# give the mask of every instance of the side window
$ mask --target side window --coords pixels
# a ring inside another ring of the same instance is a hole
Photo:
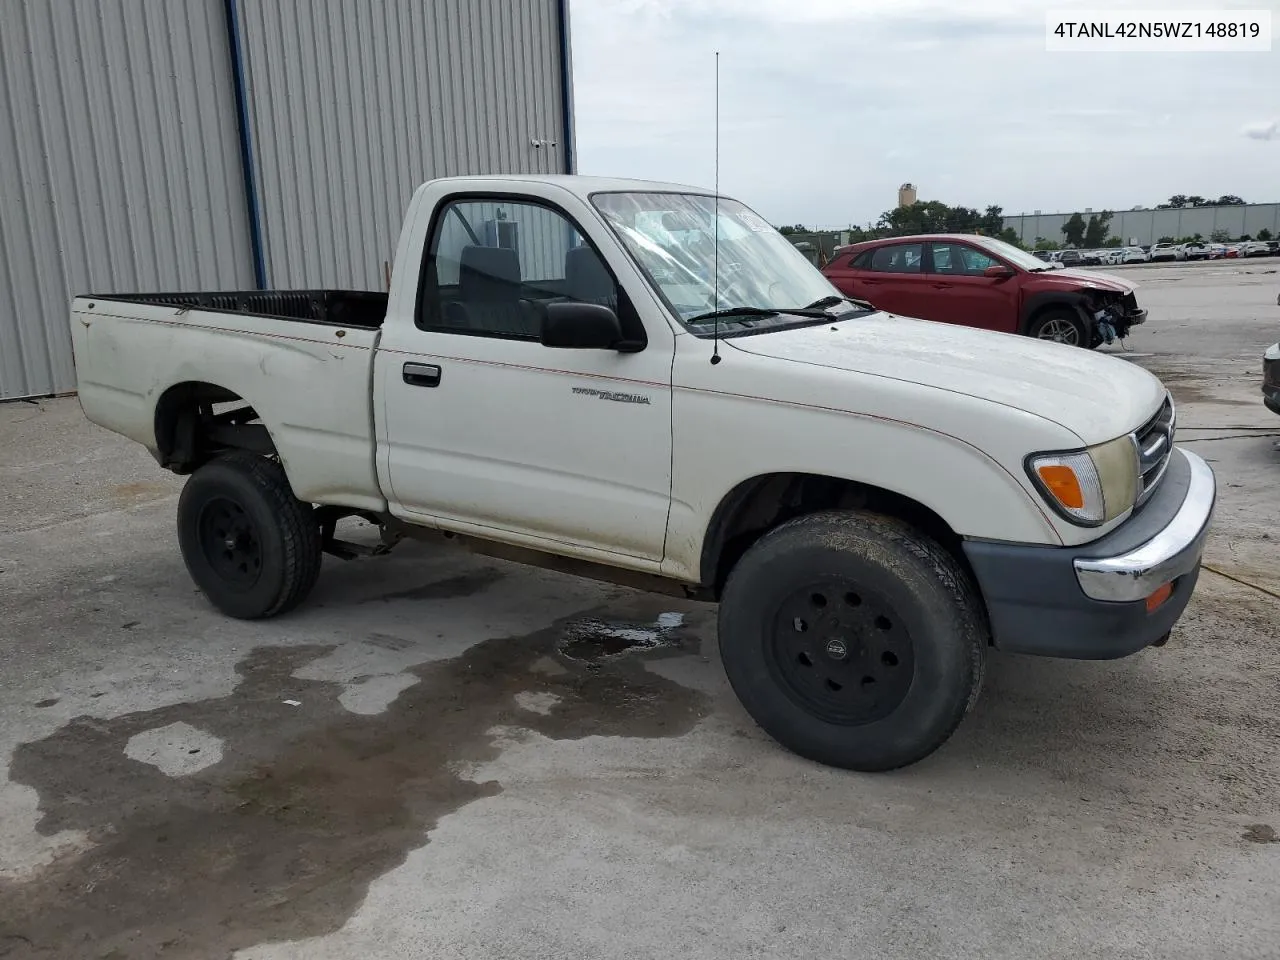
[[[933,260],[933,272],[938,274],[980,276],[989,266],[997,265],[999,261],[974,247],[957,243],[936,243],[931,245],[931,252]]]
[[[578,301],[598,303],[619,311],[619,288],[604,262],[570,220],[556,210],[530,202],[498,200],[460,200],[448,202],[438,213],[424,256],[417,316],[419,328],[474,335],[536,340],[541,336],[537,302]]]
[[[872,261],[876,251],[874,248],[863,252],[854,259],[851,265],[854,269],[868,270],[872,269]]]
[[[900,273],[920,273],[922,269],[922,244],[915,243],[884,246],[874,249],[870,269],[877,272]]]

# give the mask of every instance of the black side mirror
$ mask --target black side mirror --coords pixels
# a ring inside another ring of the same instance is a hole
[[[624,340],[620,322],[615,312],[607,306],[581,302],[554,302],[545,304],[541,320],[540,342],[543,346],[557,348],[596,349],[617,349]]]

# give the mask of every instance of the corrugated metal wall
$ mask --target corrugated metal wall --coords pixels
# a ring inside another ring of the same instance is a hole
[[[239,0],[257,185],[261,203],[267,277],[272,287],[338,286],[369,289],[384,288],[384,263],[392,260],[406,202],[423,180],[460,173],[566,173],[559,0],[381,0],[377,4],[344,0]]]
[[[74,390],[75,382],[67,318],[68,298],[77,293],[253,288],[255,223],[261,237],[269,286],[383,288],[383,261],[391,261],[405,204],[421,181],[450,174],[568,172],[571,101],[567,83],[567,0],[234,0],[244,67],[244,93],[259,214],[251,219],[245,187],[227,0],[0,0],[0,400]]]
[[[56,393],[75,389],[68,321],[68,299],[76,293],[144,290],[237,288],[253,285],[243,185],[238,153],[222,0],[0,0],[0,399]]]
[[[1131,237],[1141,244],[1157,242],[1161,237],[1170,236],[1176,239],[1193,236],[1198,233],[1207,241],[1215,230],[1225,230],[1232,240],[1246,234],[1254,238],[1261,229],[1268,229],[1274,237],[1280,237],[1280,204],[1250,204],[1174,209],[1115,211],[1108,232],[1127,242]],[[1073,214],[1067,213],[1017,215],[1004,218],[1004,227],[1015,229],[1024,243],[1031,244],[1039,237],[1060,243],[1064,240],[1061,228]],[[1090,213],[1081,212],[1087,223]]]

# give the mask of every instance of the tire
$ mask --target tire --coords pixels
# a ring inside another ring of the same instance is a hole
[[[1073,346],[1090,347],[1089,334],[1084,323],[1073,310],[1059,308],[1047,310],[1037,315],[1031,322],[1026,334],[1033,338],[1053,341]]]
[[[189,575],[214,606],[225,614],[240,619],[262,619],[289,611],[305,599],[317,580],[322,560],[322,536],[312,506],[296,499],[280,463],[247,453],[231,453],[200,467],[188,480],[180,496],[177,517],[179,543]]]
[[[723,591],[719,612],[719,647],[729,682],[750,716],[775,740],[802,757],[832,766],[867,772],[885,771],[915,763],[942,746],[976,702],[984,675],[988,632],[983,609],[965,573],[950,553],[903,522],[873,514],[835,511],[806,515],[772,530],[751,547],[734,568]]]

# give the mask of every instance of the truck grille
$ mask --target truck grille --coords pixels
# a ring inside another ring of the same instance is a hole
[[[1176,414],[1172,398],[1167,394],[1164,402],[1157,414],[1134,434],[1140,457],[1141,488],[1136,505],[1141,505],[1154,491],[1165,473],[1173,448],[1173,442],[1176,425]]]

